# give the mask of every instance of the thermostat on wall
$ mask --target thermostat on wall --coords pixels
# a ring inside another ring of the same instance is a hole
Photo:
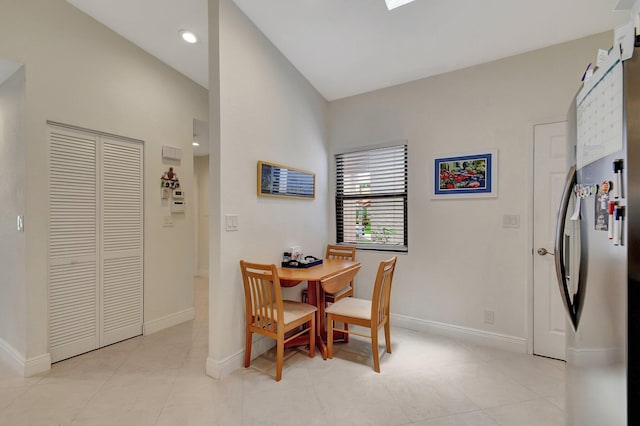
[[[184,213],[185,209],[185,205],[184,201],[177,200],[173,200],[171,204],[171,213]]]
[[[174,191],[173,189],[173,193],[172,197],[175,199],[182,199],[184,198],[184,194],[183,190],[179,189],[175,189]]]

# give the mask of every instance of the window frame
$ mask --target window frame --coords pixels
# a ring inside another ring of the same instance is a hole
[[[336,153],[334,157],[335,199],[336,243],[341,244],[355,245],[358,250],[376,251],[408,253],[408,233],[409,213],[408,209],[409,177],[409,149],[407,140],[400,140],[381,145],[367,146],[352,150]],[[344,188],[341,192],[340,183],[338,161],[341,156],[357,153],[361,153],[383,149],[397,147],[404,147],[405,162],[404,167],[404,192],[390,192],[379,194],[368,194],[366,198],[379,200],[395,198],[402,198],[404,214],[403,217],[403,245],[375,244],[359,244],[358,242],[344,241],[344,202],[347,200],[357,200],[365,198],[360,194],[354,195],[344,195]]]

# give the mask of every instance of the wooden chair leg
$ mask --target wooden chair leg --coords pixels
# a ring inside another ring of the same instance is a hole
[[[310,324],[309,337],[310,341],[310,345],[309,354],[312,359],[315,355],[315,344],[316,330],[315,317],[315,313],[311,316]]]
[[[374,365],[374,371],[378,373],[380,373],[379,357],[378,340],[378,331],[377,327],[373,327],[371,328],[372,350]]]
[[[385,333],[386,351],[387,353],[391,353],[391,348],[390,329],[390,324],[388,320],[387,318],[387,320],[384,327],[385,329]]]
[[[252,345],[252,332],[248,330],[246,332],[245,353],[244,367],[247,368],[250,366],[251,357]]]
[[[327,339],[327,357],[332,360],[333,354],[333,337],[334,327],[333,318],[331,314],[328,314],[327,319],[328,326]]]
[[[343,339],[344,343],[348,343],[349,341],[349,333],[343,333]],[[348,331],[349,329],[349,325],[348,323],[344,323],[344,330]]]
[[[277,340],[277,364],[276,377],[276,381],[281,381],[284,359],[284,336],[280,337]]]

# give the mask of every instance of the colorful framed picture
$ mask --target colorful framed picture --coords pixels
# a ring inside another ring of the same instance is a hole
[[[434,177],[433,198],[458,198],[497,197],[497,150],[488,150],[476,153],[443,156],[434,158]]]

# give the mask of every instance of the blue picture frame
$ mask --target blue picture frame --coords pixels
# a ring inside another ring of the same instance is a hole
[[[483,152],[438,157],[434,158],[434,183],[433,192],[434,198],[484,197],[497,197],[497,168],[497,150],[488,150]]]

